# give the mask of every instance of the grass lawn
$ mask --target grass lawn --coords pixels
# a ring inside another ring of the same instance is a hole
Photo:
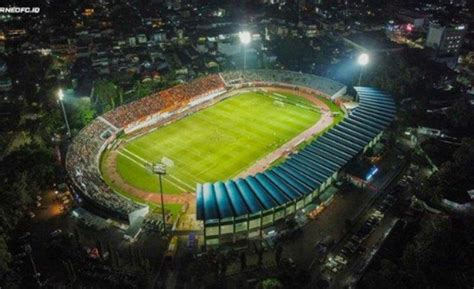
[[[314,109],[308,109],[314,106],[306,99],[296,96],[288,96],[290,102],[297,101],[299,105],[276,103],[274,98],[260,93],[244,93],[232,97],[136,139],[127,144],[120,152],[117,161],[117,169],[122,178],[137,188],[152,192],[157,192],[157,177],[150,172],[150,163],[161,161],[163,157],[171,160],[174,164],[168,167],[167,174],[164,178],[164,191],[169,194],[175,194],[187,191],[194,191],[197,183],[213,182],[234,177],[252,165],[256,161],[279,147],[318,121],[321,113]],[[106,182],[108,177],[104,175]]]

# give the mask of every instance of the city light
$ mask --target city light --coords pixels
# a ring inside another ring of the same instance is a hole
[[[366,181],[370,181],[373,177],[378,171],[379,170],[378,168],[374,166],[375,167],[372,167],[366,176]]]
[[[245,45],[249,44],[251,41],[251,36],[249,32],[247,31],[241,31],[243,32],[239,32],[239,34],[240,42]]]
[[[365,53],[363,53],[359,55],[358,60],[359,65],[364,66],[368,64],[369,60],[369,55]]]

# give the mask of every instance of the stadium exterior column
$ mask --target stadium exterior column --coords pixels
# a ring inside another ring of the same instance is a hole
[[[249,227],[250,223],[249,225],[250,221],[250,214],[247,214],[247,240],[249,236],[249,231],[250,229]]]
[[[236,237],[235,235],[236,233],[236,229],[235,216],[232,217],[233,227],[233,243],[237,242],[236,241]]]
[[[276,224],[275,223],[275,208],[276,207],[272,208],[272,225]]]

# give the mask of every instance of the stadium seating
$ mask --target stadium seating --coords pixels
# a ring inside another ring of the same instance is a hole
[[[342,89],[343,89],[344,85],[338,82],[325,78],[314,75],[284,70],[248,70],[244,71],[232,71],[220,73],[220,74],[228,86],[246,83],[256,83],[260,82],[277,83],[298,86],[311,88],[331,96],[335,94]]]
[[[69,149],[66,160],[66,167],[74,184],[81,190],[83,196],[106,210],[115,213],[119,218],[128,219],[128,214],[136,210],[143,207],[114,193],[102,179],[100,175],[97,163],[98,156],[102,148],[106,143],[106,139],[101,137],[107,132],[113,134],[115,129],[98,117],[93,122],[82,130],[75,138]]]
[[[199,78],[189,83],[181,84],[143,98],[133,102],[119,107],[114,110],[107,112],[102,116],[118,128],[125,128],[129,125],[134,123],[147,117],[161,112],[173,110],[185,106],[191,101],[196,98],[204,97],[218,91],[224,91],[225,87],[224,83],[218,75],[211,75]]]

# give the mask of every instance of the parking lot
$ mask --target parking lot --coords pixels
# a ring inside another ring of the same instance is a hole
[[[326,261],[322,267],[322,273],[327,275],[328,279],[334,279],[337,275],[338,272],[342,271],[355,256],[362,254],[367,250],[368,245],[366,241],[380,224],[389,210],[393,205],[397,199],[396,195],[396,191],[393,191],[388,194],[377,204],[367,212],[367,216],[363,219],[362,224],[355,232],[351,234],[336,247],[326,259]]]

